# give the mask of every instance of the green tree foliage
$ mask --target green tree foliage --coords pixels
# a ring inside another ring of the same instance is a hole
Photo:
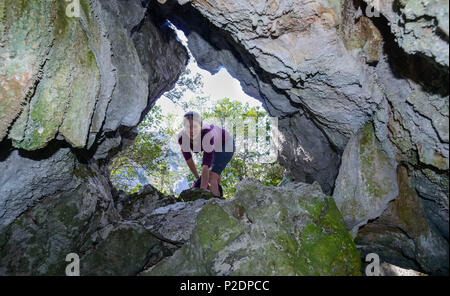
[[[166,118],[163,117],[159,106],[154,106],[138,127],[138,135],[132,145],[117,155],[113,160],[110,166],[111,173],[110,177],[114,185],[119,189],[131,193],[136,192],[146,183],[146,179],[150,178],[150,182],[162,192],[167,194],[171,194],[170,186],[172,181],[176,176],[170,169],[170,157],[171,151],[168,146],[170,138],[176,131],[166,128],[162,128],[164,121],[168,121],[172,120],[173,115]],[[144,174],[144,178],[140,178],[140,174]]]
[[[231,161],[223,172],[221,183],[224,189],[225,198],[231,198],[235,192],[235,184],[246,177],[251,177],[259,180],[266,185],[279,185],[285,170],[275,161],[271,161],[270,157],[258,150],[258,145],[250,135],[255,128],[260,131],[256,137],[257,142],[269,141],[270,134],[268,121],[269,117],[266,111],[259,107],[250,107],[248,103],[245,104],[225,98],[213,105],[209,103],[208,98],[202,97],[196,97],[180,105],[185,110],[196,110],[200,112],[205,121],[225,128],[234,136],[238,148]],[[187,167],[177,144],[172,146],[175,150],[171,150],[170,141],[174,140],[181,127],[181,120],[177,121],[174,114],[164,117],[159,106],[154,106],[139,127],[139,133],[133,145],[121,153],[115,158],[110,167],[113,184],[120,189],[130,192],[138,191],[142,184],[133,180],[138,179],[138,171],[144,171],[150,178],[150,183],[165,194],[174,194],[173,184],[186,177],[190,185],[195,180]],[[201,153],[192,153],[199,172],[200,173]]]
[[[172,102],[177,103],[180,98],[182,97],[185,92],[189,90],[195,93],[199,91],[203,86],[202,76],[199,73],[193,74],[191,70],[188,67],[185,72],[181,75],[173,89],[165,93],[164,96],[171,100]]]
[[[267,185],[277,186],[281,181],[284,173],[284,168],[279,165],[277,161],[271,161],[270,157],[258,149],[258,143],[265,141],[269,144],[270,132],[269,115],[265,110],[260,107],[250,107],[248,103],[244,104],[238,101],[233,101],[228,98],[224,98],[218,102],[207,111],[202,113],[202,116],[206,122],[214,124],[223,127],[232,134],[233,134],[237,145],[237,149],[230,163],[221,174],[225,198],[231,198],[234,194],[236,190],[235,184],[246,177],[250,177],[258,180]],[[251,132],[256,130],[260,132],[252,137]]]

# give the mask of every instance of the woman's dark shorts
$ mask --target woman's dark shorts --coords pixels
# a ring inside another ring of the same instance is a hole
[[[211,171],[217,173],[215,174],[221,175],[222,171],[225,169],[226,165],[230,162],[235,151],[235,143],[233,139],[233,148],[231,152],[226,152],[225,149],[225,145],[222,146],[222,152],[214,152],[213,160],[211,168]]]
[[[232,158],[233,155],[236,149],[235,148],[235,144],[233,140],[233,151],[231,152],[227,152],[225,151],[225,147],[222,147],[222,152],[214,152],[213,162],[210,170],[220,175]],[[201,175],[200,177],[195,184],[194,187],[200,187],[201,183]],[[220,197],[223,197],[223,189],[221,185],[219,183],[219,187]]]

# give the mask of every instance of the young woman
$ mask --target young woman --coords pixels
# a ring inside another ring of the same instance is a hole
[[[180,144],[182,153],[189,168],[196,178],[191,187],[198,186],[204,189],[209,190],[217,197],[221,197],[219,186],[221,179],[220,175],[226,166],[231,160],[235,150],[235,144],[231,135],[224,129],[214,125],[205,123],[198,112],[190,111],[184,115],[183,122],[184,128],[179,134],[178,143]],[[201,180],[194,163],[191,152],[192,151],[196,153],[203,152]]]

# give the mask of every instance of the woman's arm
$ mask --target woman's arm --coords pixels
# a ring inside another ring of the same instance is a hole
[[[205,145],[205,142],[207,142],[209,137],[209,146],[205,147],[203,146],[204,148],[202,166],[202,177],[200,187],[207,190],[208,189],[209,181],[209,174],[210,168],[212,164],[214,153],[214,135],[212,132],[208,132],[202,140],[202,145]]]
[[[199,176],[193,160],[193,157],[189,158],[191,159],[186,160],[186,162],[189,168],[197,180],[199,177]]]
[[[206,190],[208,189],[209,179],[209,166],[207,165],[203,165],[202,168],[202,177],[201,181],[200,188],[202,188]]]

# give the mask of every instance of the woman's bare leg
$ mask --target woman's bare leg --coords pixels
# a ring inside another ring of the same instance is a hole
[[[214,172],[210,171],[209,174],[209,180],[210,190],[213,194],[215,196],[220,196],[220,193],[218,185],[219,185],[220,175],[219,175]]]

